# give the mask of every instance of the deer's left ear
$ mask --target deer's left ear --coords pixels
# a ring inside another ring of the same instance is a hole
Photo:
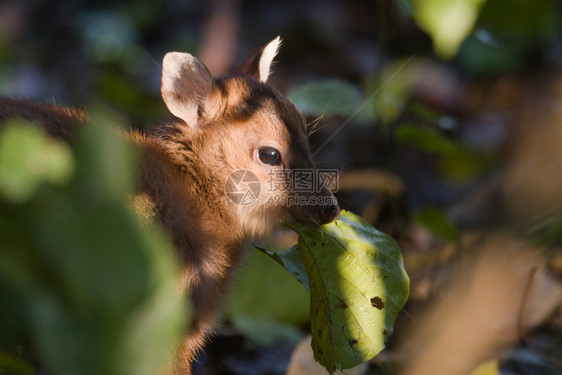
[[[161,93],[164,101],[172,114],[183,120],[191,127],[199,127],[204,123],[203,117],[206,113],[209,99],[213,86],[213,79],[209,71],[198,59],[187,53],[171,52],[165,55],[163,63]]]
[[[267,80],[270,74],[273,60],[277,54],[281,43],[280,37],[278,36],[259,52],[251,58],[239,69],[240,73],[251,75],[263,83],[267,82]]]

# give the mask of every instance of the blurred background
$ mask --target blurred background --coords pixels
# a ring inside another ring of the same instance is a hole
[[[0,2],[0,95],[111,112],[119,126],[144,128],[171,119],[160,97],[161,60],[166,51],[188,51],[202,60],[214,75],[226,74],[279,34],[284,40],[269,82],[292,99],[309,121],[320,121],[310,141],[319,168],[338,168],[341,172],[337,196],[342,207],[361,215],[380,230],[394,237],[402,250],[412,283],[411,297],[386,350],[360,371],[371,374],[454,374],[458,373],[503,374],[562,374],[562,321],[560,312],[562,259],[559,247],[562,242],[562,3],[556,0],[298,0],[129,1],[60,1],[4,0]],[[260,254],[250,254],[227,304],[222,327],[197,366],[203,374],[285,374],[296,343],[306,336],[308,321],[308,295],[288,273]]]

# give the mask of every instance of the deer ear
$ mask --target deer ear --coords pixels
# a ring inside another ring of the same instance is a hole
[[[167,107],[173,115],[185,121],[189,126],[194,127],[202,125],[202,116],[205,112],[206,106],[213,87],[213,79],[209,71],[198,59],[187,53],[171,52],[165,55],[163,61],[162,80],[161,91],[163,99]]]
[[[260,81],[264,83],[266,82],[270,74],[273,60],[277,54],[281,43],[280,37],[278,36],[259,52],[251,58],[240,68],[239,72],[253,76]]]

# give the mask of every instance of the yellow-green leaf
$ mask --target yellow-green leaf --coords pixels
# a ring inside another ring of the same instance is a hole
[[[384,348],[386,339],[392,334],[394,321],[406,302],[409,292],[409,280],[404,268],[401,254],[395,242],[388,236],[378,231],[363,219],[349,212],[343,211],[338,220],[329,224],[313,228],[299,223],[289,226],[299,234],[299,241],[296,247],[284,253],[269,254],[291,272],[298,271],[295,275],[311,292],[311,323],[312,343],[315,359],[331,373],[338,369],[345,369],[353,367],[374,357]],[[301,275],[303,267],[306,272],[306,276]]]
[[[32,124],[22,120],[11,120],[2,125],[0,132],[0,195],[12,202],[22,202],[30,198],[42,183],[48,183],[58,185],[63,185],[69,181],[74,171],[74,159],[72,153],[67,145],[52,139],[48,137],[44,130]]]
[[[414,5],[416,9],[414,16],[419,27],[429,34],[432,38],[435,51],[438,55],[444,58],[451,58],[455,56],[461,44],[467,36],[471,33],[482,6],[486,0],[415,0]]]

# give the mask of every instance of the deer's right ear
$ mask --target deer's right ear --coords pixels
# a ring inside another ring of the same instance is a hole
[[[270,74],[273,61],[278,52],[281,42],[279,35],[265,47],[255,55],[243,64],[239,70],[240,73],[247,74],[252,76],[261,82],[266,83]]]
[[[202,116],[204,115],[213,86],[213,79],[209,71],[198,59],[188,53],[170,52],[165,55],[163,61],[162,80],[161,91],[163,99],[171,113],[177,117],[185,121],[190,127],[196,127],[202,124]]]

